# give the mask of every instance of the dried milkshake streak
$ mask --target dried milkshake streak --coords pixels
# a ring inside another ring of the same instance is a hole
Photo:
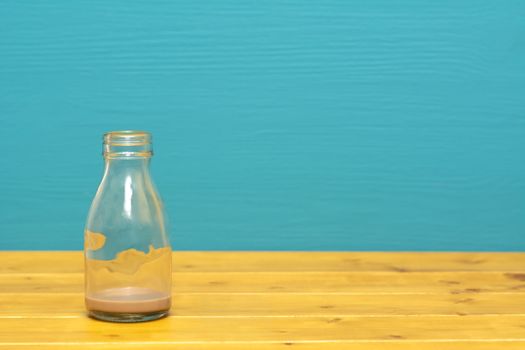
[[[170,287],[166,285],[169,280],[161,277],[170,274],[171,258],[171,250],[167,247],[154,249],[151,245],[148,253],[132,249],[120,252],[114,260],[106,260],[86,259],[86,272],[92,277],[87,287],[85,303],[90,315],[95,318],[115,322],[130,322],[145,321],[162,317],[168,314],[171,303],[171,296],[168,292]],[[94,238],[103,238],[103,234],[86,231],[86,242],[97,243]]]

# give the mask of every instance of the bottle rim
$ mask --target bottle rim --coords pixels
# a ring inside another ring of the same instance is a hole
[[[112,131],[104,133],[103,138],[105,144],[116,146],[134,146],[145,145],[151,143],[151,133],[146,131],[138,130],[121,130],[117,131]]]
[[[104,150],[103,154],[105,158],[127,158],[146,157],[148,158],[152,156],[151,140],[152,138],[150,132],[139,130],[120,130],[118,131],[112,131],[104,133],[103,138]]]

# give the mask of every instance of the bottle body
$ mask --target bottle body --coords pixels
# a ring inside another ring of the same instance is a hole
[[[171,248],[169,243],[166,218],[161,200],[150,176],[149,167],[151,152],[149,145],[150,136],[146,133],[135,135],[139,132],[113,132],[105,135],[105,172],[89,212],[85,229],[85,301],[89,314],[93,317],[109,321],[124,322],[134,322],[155,319],[166,315],[171,305]]]

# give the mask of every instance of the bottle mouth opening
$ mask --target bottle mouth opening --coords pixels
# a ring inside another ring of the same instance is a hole
[[[149,132],[136,130],[125,130],[121,131],[113,131],[105,133],[103,137],[104,141],[104,144],[110,144],[116,146],[123,145],[121,146],[132,145],[147,144],[151,143],[151,135]]]
[[[108,132],[103,135],[104,152],[103,153],[104,157],[109,159],[114,158],[125,158],[138,157],[143,158],[152,156],[151,138],[151,133],[145,131],[135,130],[123,130],[121,131],[114,131]]]

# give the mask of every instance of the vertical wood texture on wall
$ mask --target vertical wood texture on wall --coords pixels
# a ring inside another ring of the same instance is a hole
[[[2,154],[0,173],[0,249],[81,249],[85,215],[102,173],[101,133],[114,129],[146,129],[154,133],[153,173],[173,222],[174,249],[345,250],[523,250],[525,242],[525,1],[464,0],[460,1],[377,0],[367,1],[121,1],[4,1],[0,6],[0,122]]]

